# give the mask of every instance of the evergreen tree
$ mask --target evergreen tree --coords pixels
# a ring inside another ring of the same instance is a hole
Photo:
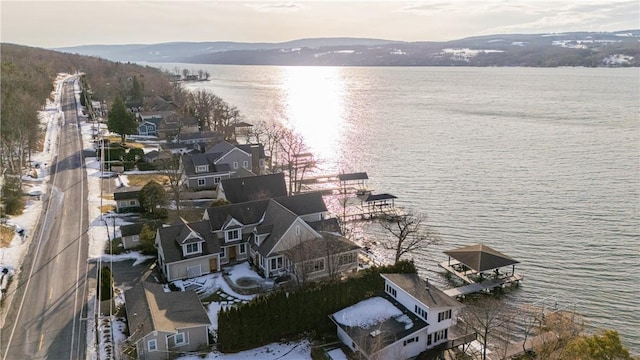
[[[114,102],[108,115],[108,122],[107,124],[109,131],[120,134],[122,143],[124,144],[126,136],[137,133],[138,125],[133,114],[128,112],[121,98],[117,97]]]
[[[139,106],[143,105],[144,95],[144,86],[143,82],[139,80],[137,76],[133,76],[132,82],[132,86],[130,92],[130,94],[132,102]]]
[[[113,278],[111,270],[108,266],[103,266],[100,272],[100,284],[98,289],[99,293],[98,294],[100,301],[110,300],[113,296]]]
[[[160,208],[168,203],[166,193],[162,185],[152,180],[147,183],[141,190],[139,194],[139,201],[143,210],[149,217],[158,218],[166,217],[166,209]]]
[[[141,252],[146,255],[157,255],[155,246],[156,230],[154,225],[145,224],[142,228],[140,235],[139,235],[141,247]]]

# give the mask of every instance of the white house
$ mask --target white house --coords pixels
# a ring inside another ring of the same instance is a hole
[[[449,339],[449,329],[456,324],[457,313],[463,305],[435,287],[421,280],[417,274],[381,274],[385,281],[385,298],[378,297],[366,300],[336,313],[330,317],[337,326],[337,333],[340,340],[354,352],[359,352],[367,359],[408,359],[416,356],[425,351],[446,343]]]

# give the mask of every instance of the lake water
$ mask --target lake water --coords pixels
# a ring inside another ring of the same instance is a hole
[[[486,68],[300,67],[234,66],[177,64],[181,68],[203,69],[211,73],[211,81],[189,84],[188,89],[208,89],[240,109],[248,122],[277,119],[303,134],[326,172],[367,171],[370,188],[398,196],[397,205],[428,215],[429,224],[441,234],[444,243],[415,258],[422,274],[444,285],[436,263],[448,259],[441,251],[482,242],[521,261],[515,269],[526,277],[520,289],[510,292],[507,300],[517,303],[555,304],[581,312],[592,326],[617,329],[632,353],[640,353],[640,289],[638,274],[640,263],[640,69],[534,68]],[[173,69],[176,64],[161,64],[164,69]]]

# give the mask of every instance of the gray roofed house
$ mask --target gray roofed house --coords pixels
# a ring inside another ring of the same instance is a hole
[[[219,154],[197,153],[199,154],[186,154],[181,156],[181,167],[185,185],[189,188],[201,190],[208,189],[215,189],[222,179],[231,177],[231,170],[228,164],[216,164],[216,160],[219,158]]]
[[[194,291],[176,292],[166,292],[163,285],[153,282],[150,272],[147,272],[140,283],[128,290],[124,294],[127,311],[127,318],[130,335],[129,341],[136,345],[137,359],[166,359],[168,353],[187,353],[209,346],[208,328],[211,324],[206,311]]]
[[[308,193],[299,195],[212,207],[206,210],[200,222],[187,224],[183,223],[173,226],[159,229],[157,237],[159,260],[162,271],[169,280],[188,278],[242,261],[248,260],[258,267],[265,276],[270,277],[286,271],[294,271],[295,259],[286,259],[286,250],[308,240],[329,241],[323,245],[336,243],[336,236],[345,241],[337,232],[330,234],[317,231],[338,231],[337,222],[326,220],[327,209],[320,193]],[[329,273],[329,262],[335,259],[340,262],[340,268],[345,272],[357,269],[357,246],[352,245],[348,247],[328,246],[338,253],[329,255],[324,250],[322,265],[314,265],[315,272],[308,279],[320,277]],[[202,249],[197,249],[191,244],[202,244]],[[187,255],[185,246],[192,246]],[[212,242],[218,247],[213,251]],[[323,223],[334,226],[322,227]],[[340,259],[332,255],[341,255]],[[187,269],[197,265],[197,268]]]
[[[220,270],[220,243],[216,234],[211,232],[208,221],[204,220],[196,223],[185,223],[159,228],[156,235],[156,244],[158,248],[159,265],[168,281],[195,277]]]
[[[286,196],[287,192],[286,185],[283,173],[272,174],[250,177],[235,178],[223,179],[218,189],[218,199],[225,199],[232,203],[238,203]]]
[[[181,159],[184,163],[183,168],[183,174],[187,187],[197,189],[215,189],[220,181],[223,179],[234,177],[247,177],[263,171],[264,163],[264,159],[260,160],[257,151],[247,152],[234,145],[225,141],[221,141],[209,148],[203,153],[192,153]],[[191,157],[195,158],[206,159],[209,168],[206,168],[204,162],[200,161],[199,168],[194,166],[192,162],[199,160],[192,160]],[[207,175],[213,171],[212,169],[217,169],[216,172],[220,172],[220,169],[225,169],[226,174],[222,175]],[[254,172],[254,157],[256,157],[259,165],[256,169],[259,172]]]

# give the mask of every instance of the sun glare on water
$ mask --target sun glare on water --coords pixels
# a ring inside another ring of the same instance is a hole
[[[284,125],[301,134],[304,138],[310,150],[319,160],[334,164],[338,158],[338,144],[343,131],[346,111],[344,98],[346,89],[341,69],[336,67],[284,67],[282,71],[282,89],[285,100],[285,114]]]

